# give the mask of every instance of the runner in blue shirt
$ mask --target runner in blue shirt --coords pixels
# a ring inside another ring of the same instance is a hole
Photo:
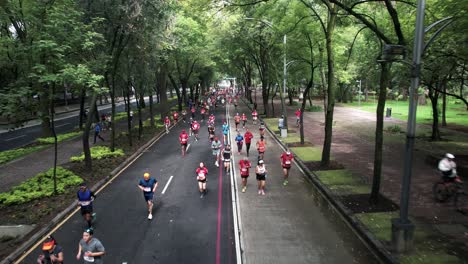
[[[147,202],[148,208],[148,219],[151,220],[152,218],[153,199],[154,193],[155,192],[158,185],[158,183],[156,179],[150,177],[150,175],[147,171],[144,175],[143,179],[140,179],[138,186],[142,191],[146,202]]]
[[[227,138],[229,130],[229,126],[226,121],[225,121],[223,125],[222,124],[223,138],[224,145],[227,145]]]
[[[93,202],[95,198],[95,194],[90,190],[87,187],[86,183],[82,183],[78,192],[77,193],[78,204],[80,207],[81,213],[88,225],[88,228],[92,227],[92,223],[95,219],[96,215],[93,211]]]
[[[238,132],[236,137],[235,140],[237,142],[238,154],[240,154],[242,149],[244,137],[239,133],[241,132]]]

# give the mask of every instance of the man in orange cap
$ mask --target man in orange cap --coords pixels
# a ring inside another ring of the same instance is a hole
[[[145,201],[147,202],[148,208],[148,219],[151,220],[153,216],[152,215],[153,202],[154,194],[158,185],[158,183],[156,179],[150,177],[150,173],[146,172],[145,171],[143,178],[144,179],[140,179],[138,186],[143,193]]]
[[[43,254],[39,255],[39,259],[38,257],[37,262],[39,264],[62,264],[64,259],[63,252],[63,250],[61,246],[57,244],[56,240],[51,236],[48,236],[44,242],[43,243],[42,248]]]

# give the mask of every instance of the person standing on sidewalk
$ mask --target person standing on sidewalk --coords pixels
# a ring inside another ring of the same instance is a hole
[[[257,165],[255,170],[256,174],[256,178],[258,183],[258,194],[265,195],[265,186],[267,174],[268,171],[267,171],[263,160],[259,160],[258,165]]]
[[[293,155],[288,148],[280,157],[280,160],[282,165],[284,177],[283,185],[286,186],[288,183],[289,170],[290,170],[293,159],[294,161],[294,157]]]
[[[92,143],[96,144],[96,139],[98,138],[102,140],[103,141],[105,141],[103,137],[102,138],[100,134],[102,130],[100,123],[96,123],[94,129],[94,142]]]
[[[242,181],[242,191],[244,194],[246,190],[247,180],[248,176],[249,178],[249,168],[251,168],[251,164],[248,158],[246,157],[244,157],[244,159],[239,161],[240,173],[240,174]]]
[[[208,169],[205,167],[203,162],[200,162],[199,166],[196,170],[196,172],[198,184],[200,194],[200,198],[203,198],[206,193],[206,183],[207,179],[206,178],[208,173]]]
[[[250,129],[246,128],[246,132],[245,132],[244,136],[246,147],[246,151],[247,157],[249,156],[249,152],[251,144],[251,140],[252,140],[254,136],[253,135],[249,130]]]
[[[256,145],[258,153],[258,160],[263,160],[264,156],[264,153],[266,149],[266,141],[265,141],[263,136],[261,136],[259,141],[256,142]]]
[[[281,132],[281,129],[283,129],[284,125],[284,115],[280,115],[282,116],[278,119],[278,128]]]
[[[87,223],[88,224],[88,228],[92,228],[92,223],[96,216],[96,215],[93,211],[93,202],[96,196],[95,195],[92,191],[88,189],[86,183],[81,183],[80,186],[79,190],[77,193],[78,205],[80,206],[80,210],[82,215],[84,219]]]
[[[221,143],[217,136],[216,136],[211,144],[212,153],[215,159],[215,166],[219,167],[219,163],[218,162],[220,157],[220,153]]]
[[[243,143],[244,137],[239,133],[241,132],[237,132],[237,136],[236,136],[235,140],[237,144],[238,154],[240,154],[242,150]]]
[[[153,218],[152,213],[154,194],[158,185],[158,181],[154,178],[150,178],[150,173],[146,172],[145,172],[143,176],[143,179],[140,179],[138,186],[138,187],[143,193],[143,195],[148,207],[148,219],[150,220]]]
[[[78,252],[76,256],[76,260],[80,260],[81,256],[83,256],[83,263],[88,264],[104,264],[102,256],[105,254],[105,249],[102,243],[98,239],[93,237],[93,229],[89,228],[83,232],[82,238],[79,242],[78,248]]]

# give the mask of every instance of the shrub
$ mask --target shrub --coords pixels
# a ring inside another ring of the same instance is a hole
[[[57,135],[57,142],[60,142],[71,138],[76,137],[82,134],[82,132],[78,131],[76,132],[72,132],[64,134]],[[54,137],[49,137],[45,138],[38,138],[36,141],[40,143],[47,144],[53,144],[54,142]]]
[[[124,156],[124,153],[122,149],[115,149],[115,151],[111,152],[110,148],[105,146],[96,146],[91,148],[90,147],[91,155],[92,159],[96,159],[98,160],[106,158]],[[79,156],[74,156],[70,158],[70,161],[74,162],[78,162],[83,161],[85,157],[83,152],[83,154]]]
[[[311,112],[322,112],[323,110],[324,109],[320,106],[316,105],[313,105],[308,107],[304,110]]]
[[[53,167],[46,172],[40,173],[16,186],[12,188],[12,191],[0,193],[0,204],[7,205],[22,204],[37,199],[45,197],[49,197],[54,194],[53,183]],[[61,167],[57,167],[56,175],[57,181],[57,193],[59,194],[64,193],[66,188],[69,186],[74,186],[83,182],[83,179],[76,175],[72,172]]]
[[[400,133],[402,130],[400,126],[398,125],[394,125],[387,127],[387,129],[386,130],[391,133]]]
[[[35,147],[23,148],[19,148],[17,149],[0,152],[0,164],[2,164],[6,163],[10,161],[29,154],[43,149],[47,147],[48,146],[33,146]]]
[[[118,121],[123,119],[127,117],[127,112],[118,112],[114,117],[114,121]]]

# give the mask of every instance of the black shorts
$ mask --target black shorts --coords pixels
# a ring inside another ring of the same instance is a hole
[[[265,181],[266,179],[266,175],[264,174],[256,174],[256,177],[257,181]]]
[[[241,175],[241,178],[248,178],[250,176],[248,175]]]
[[[292,167],[290,166],[282,166],[284,170],[285,169],[290,169]]]
[[[205,183],[206,183],[207,179],[206,181],[206,178],[202,180],[198,180],[198,182]]]
[[[187,147],[187,143],[181,143],[181,146]]]
[[[198,134],[198,130],[193,130],[191,131],[195,134]]]
[[[91,214],[93,213],[93,207],[91,206],[84,206],[80,208],[81,212],[82,215]]]

